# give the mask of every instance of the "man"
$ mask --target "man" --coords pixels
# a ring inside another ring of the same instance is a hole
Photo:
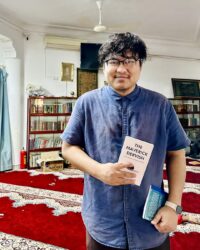
[[[82,207],[82,215],[87,231],[87,250],[110,249],[169,249],[168,233],[176,229],[177,223],[177,216],[175,209],[180,206],[185,176],[185,157],[184,148],[190,143],[185,134],[169,101],[162,95],[138,86],[137,82],[140,76],[142,65],[147,55],[145,43],[137,36],[127,32],[112,35],[109,40],[102,45],[99,52],[99,59],[102,64],[106,82],[108,86],[84,94],[77,100],[74,110],[67,127],[62,136],[63,141],[62,150],[63,156],[79,169],[85,172],[84,183],[84,197]],[[140,186],[134,184],[135,173],[131,170],[125,171],[123,170],[134,166],[130,163],[117,163],[124,140],[126,135],[153,144],[154,148],[145,173]],[[166,157],[169,185],[168,203],[158,211],[152,222],[143,219],[142,214],[148,191],[151,184],[162,187],[163,165]]]

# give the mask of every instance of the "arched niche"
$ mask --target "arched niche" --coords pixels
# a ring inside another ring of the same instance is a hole
[[[4,65],[7,58],[16,58],[16,51],[13,45],[13,43],[11,39],[1,34],[0,35],[0,58],[1,62],[0,62],[3,66]]]

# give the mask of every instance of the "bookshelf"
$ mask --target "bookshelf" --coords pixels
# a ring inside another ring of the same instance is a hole
[[[46,97],[42,96],[40,97],[29,97],[27,103],[27,165],[30,170],[31,169],[38,168],[37,162],[41,157],[41,153],[43,152],[60,151],[62,142],[60,135],[64,130],[69,120],[72,111],[75,104],[76,98],[72,97]]]
[[[169,99],[171,102],[176,112],[180,122],[185,131],[189,138],[190,138],[191,142],[190,148],[187,149],[187,155],[196,158],[200,158],[200,97],[179,97],[175,98],[171,98]]]

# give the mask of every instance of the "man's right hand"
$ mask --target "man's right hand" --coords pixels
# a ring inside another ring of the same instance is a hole
[[[63,142],[62,147],[62,153],[63,157],[69,161],[74,166],[82,171],[87,173],[92,176],[98,179],[107,184],[114,186],[120,185],[135,184],[135,179],[136,175],[133,170],[129,169],[134,167],[132,163],[107,163],[103,164],[98,162],[94,160],[85,153],[79,146],[71,145],[65,142]]]
[[[135,184],[135,180],[136,174],[133,172],[134,171],[127,168],[131,168],[134,166],[130,163],[107,163],[105,164],[100,164],[96,177],[103,182],[109,185],[115,186],[120,185]]]

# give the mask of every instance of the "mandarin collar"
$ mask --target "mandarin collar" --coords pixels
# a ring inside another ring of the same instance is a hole
[[[118,100],[127,99],[132,101],[135,100],[138,95],[140,91],[140,89],[138,85],[136,83],[136,85],[133,91],[129,94],[125,96],[122,96],[114,90],[111,86],[107,86],[107,88],[108,94],[116,100]]]

